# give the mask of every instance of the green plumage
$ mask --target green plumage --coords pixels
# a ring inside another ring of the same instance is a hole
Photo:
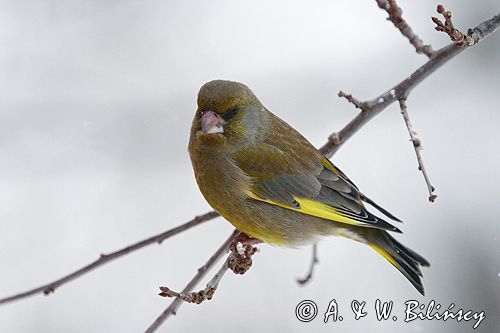
[[[397,228],[366,210],[364,201],[373,206],[390,219],[398,219],[361,194],[357,187],[299,133],[285,122],[267,110],[245,85],[229,81],[211,81],[202,87],[198,96],[198,108],[193,121],[189,146],[189,150],[196,179],[202,193],[211,206],[237,228],[250,236],[271,244],[294,246],[311,243],[323,236],[338,235],[350,238],[370,245],[385,257],[406,276],[419,291],[423,293],[419,267],[428,265],[427,261],[395,241],[385,230],[400,232]]]

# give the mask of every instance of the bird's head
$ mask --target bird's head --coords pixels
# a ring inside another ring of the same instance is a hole
[[[198,107],[193,122],[191,132],[191,141],[195,140],[197,144],[210,148],[214,148],[226,150],[232,150],[255,142],[264,135],[267,129],[268,117],[268,112],[249,88],[243,84],[237,82],[220,80],[215,80],[207,83],[202,86],[199,92],[197,101]]]

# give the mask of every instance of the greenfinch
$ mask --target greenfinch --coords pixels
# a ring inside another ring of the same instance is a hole
[[[367,244],[384,257],[403,274],[423,296],[424,290],[421,280],[421,266],[429,266],[428,261],[393,238],[388,232],[401,232],[398,228],[367,210],[366,203],[390,219],[400,221],[361,193],[352,181],[298,132],[284,121],[266,109],[249,88],[243,84],[231,81],[215,80],[202,85],[198,95],[197,102],[198,107],[193,120],[188,148],[197,183],[204,197],[212,207],[240,231],[251,237],[269,244],[293,247],[316,242],[322,236],[336,235],[345,237]]]

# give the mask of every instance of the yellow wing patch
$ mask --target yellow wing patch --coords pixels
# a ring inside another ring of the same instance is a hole
[[[335,174],[336,175],[344,175],[338,169],[333,166],[333,165],[328,159],[324,158],[323,159],[321,162],[324,167]]]
[[[361,221],[356,220],[350,217],[346,214],[338,210],[333,207],[323,203],[313,200],[305,198],[299,198],[294,196],[294,199],[299,203],[300,207],[294,207],[272,200],[263,199],[251,191],[247,191],[247,195],[251,198],[288,209],[296,211],[305,214],[326,219],[337,222],[344,223],[357,226],[369,226],[369,224]]]

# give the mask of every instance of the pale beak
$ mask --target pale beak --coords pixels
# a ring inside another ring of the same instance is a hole
[[[201,124],[200,128],[202,132],[209,133],[224,133],[224,129],[223,126],[225,122],[216,112],[209,110],[201,112],[201,119],[200,117]]]

